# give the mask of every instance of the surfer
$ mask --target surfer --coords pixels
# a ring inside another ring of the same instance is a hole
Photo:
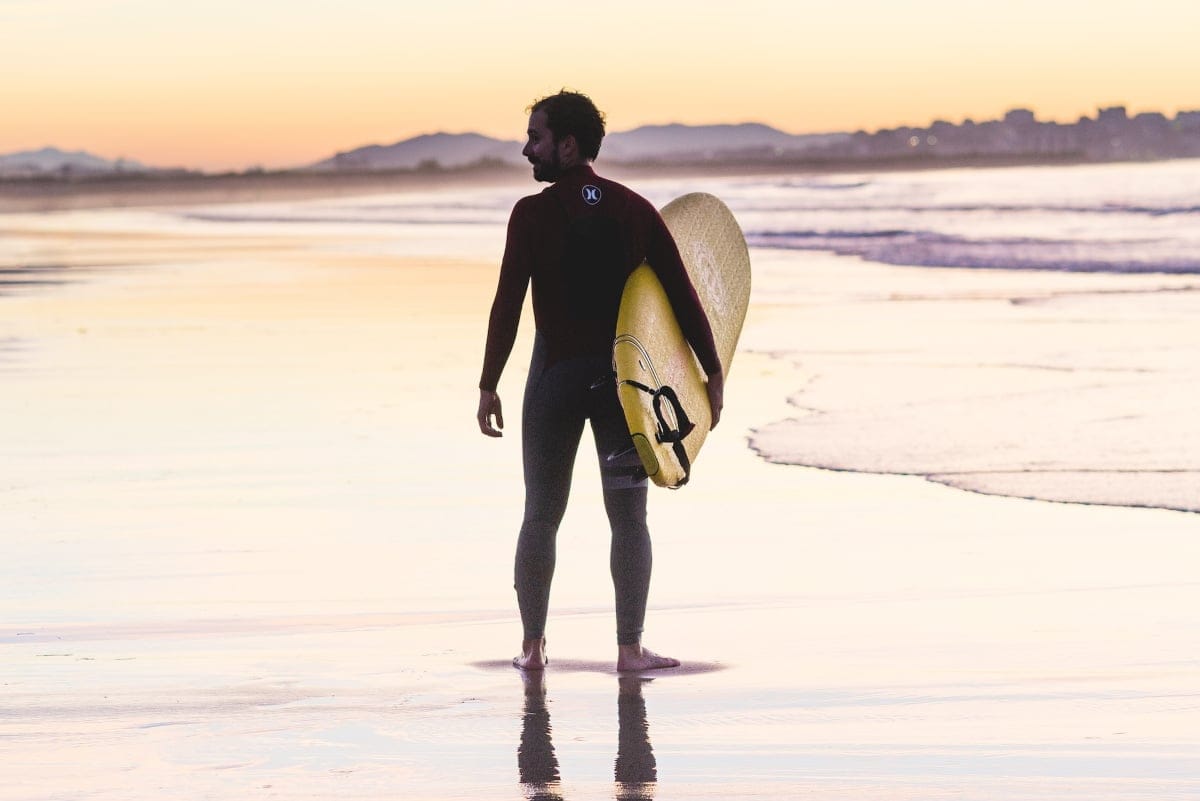
[[[618,399],[610,356],[622,289],[630,273],[644,261],[651,265],[666,291],[683,332],[707,374],[707,390],[714,428],[722,409],[724,377],[709,324],[668,229],[652,204],[621,184],[598,176],[592,168],[605,132],[604,116],[587,96],[565,90],[538,100],[531,107],[523,155],[532,163],[534,178],[551,186],[517,202],[511,214],[496,294],[491,311],[481,377],[477,421],[483,435],[501,437],[504,422],[497,384],[513,347],[526,293],[531,282],[536,333],[522,408],[522,450],[526,497],[515,561],[515,586],[524,632],[521,654],[512,661],[518,669],[537,670],[546,667],[545,628],[555,560],[556,534],[567,504],[574,461],[585,422],[590,421],[601,470],[604,503],[611,530],[610,565],[615,593],[619,671],[677,667],[678,660],[656,654],[641,644],[651,571],[651,544],[646,522],[647,480],[634,449]]]

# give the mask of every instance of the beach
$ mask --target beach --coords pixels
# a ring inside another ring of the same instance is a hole
[[[383,196],[225,205],[94,209],[0,215],[0,443],[0,625],[0,801],[172,798],[1177,799],[1200,797],[1200,584],[1195,487],[1197,430],[1187,388],[1196,386],[1195,274],[1024,271],[883,264],[860,255],[752,245],[755,286],[721,421],[684,490],[652,490],[650,523],[656,555],[646,645],[682,659],[683,668],[639,677],[614,672],[612,597],[598,472],[584,447],[560,541],[545,677],[523,677],[508,664],[521,636],[511,585],[512,550],[521,513],[519,399],[533,331],[529,314],[500,387],[508,425],[503,440],[482,438],[473,419],[485,328],[510,201],[533,189],[528,184]],[[645,189],[654,198],[677,190],[677,180]]]

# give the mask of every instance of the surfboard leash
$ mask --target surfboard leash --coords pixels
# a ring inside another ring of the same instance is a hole
[[[691,421],[673,388],[668,385],[655,389],[631,379],[625,379],[619,384],[631,386],[651,396],[652,404],[658,423],[656,438],[659,443],[670,444],[684,472],[683,479],[673,489],[685,486],[690,478],[691,465],[682,441],[695,429],[695,424]],[[672,427],[664,412],[663,404],[664,399],[671,409],[678,427]]]

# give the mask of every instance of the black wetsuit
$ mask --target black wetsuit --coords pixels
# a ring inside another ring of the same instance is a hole
[[[633,644],[640,640],[650,579],[651,547],[646,522],[646,479],[636,471],[637,460],[617,397],[610,357],[621,293],[630,272],[647,260],[664,286],[683,331],[705,370],[713,374],[720,366],[710,328],[674,243],[659,214],[648,201],[620,184],[598,177],[588,166],[572,168],[544,192],[521,199],[512,212],[496,296],[492,307],[480,389],[494,391],[513,345],[527,288],[531,282],[537,335],[523,403],[522,438],[526,496],[524,518],[517,545],[515,583],[526,639],[543,637],[555,560],[555,538],[568,500],[573,466],[585,420],[590,420],[603,479],[604,501],[612,532],[610,563],[615,590],[618,643]]]

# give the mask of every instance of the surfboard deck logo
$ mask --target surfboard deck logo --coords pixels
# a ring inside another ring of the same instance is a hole
[[[648,476],[657,485],[675,489],[687,483],[693,465],[712,425],[705,386],[706,376],[681,331],[661,283],[649,265],[643,264],[632,273],[624,287],[614,341],[613,360],[620,400],[635,448]],[[727,377],[748,306],[750,290],[750,262],[744,236],[730,210],[716,197],[703,193],[689,193],[663,207],[662,215],[671,233],[709,321],[724,372]]]

